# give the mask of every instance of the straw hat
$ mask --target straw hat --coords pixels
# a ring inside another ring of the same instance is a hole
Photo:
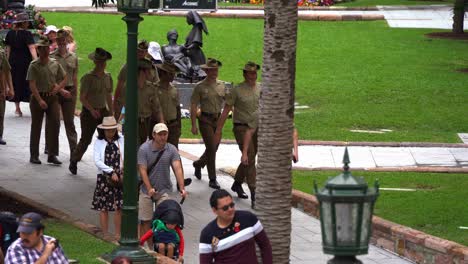
[[[20,13],[16,14],[16,20],[12,22],[13,24],[16,23],[27,22],[31,22],[32,20],[27,13],[23,12],[24,13]]]
[[[101,129],[114,129],[118,128],[118,124],[115,119],[114,116],[108,116],[103,118],[102,124],[98,125],[97,127]]]
[[[179,71],[177,67],[173,64],[166,62],[165,62],[161,64],[156,64],[156,66],[157,68],[166,72],[175,74]]]
[[[96,48],[94,52],[90,53],[88,56],[89,59],[98,61],[107,60],[111,60],[112,58],[112,54],[102,48]]]
[[[205,69],[211,69],[218,68],[222,66],[222,63],[219,61],[213,58],[208,58],[206,63],[202,65],[200,65],[200,68]]]
[[[258,71],[260,69],[260,65],[256,64],[255,62],[249,61],[245,64],[245,65],[243,69],[241,70],[248,71]]]

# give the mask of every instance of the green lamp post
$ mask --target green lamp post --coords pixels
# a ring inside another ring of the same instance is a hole
[[[354,256],[368,254],[368,246],[371,233],[371,227],[374,204],[379,194],[379,186],[376,180],[374,188],[368,188],[367,184],[362,177],[356,178],[352,176],[349,170],[349,157],[347,147],[343,157],[344,169],[343,173],[327,181],[325,187],[319,191],[315,182],[314,183],[315,193],[320,205],[320,217],[321,225],[323,250],[325,254],[331,254],[335,257],[327,262],[328,264],[363,263]]]
[[[122,210],[122,223],[121,238],[119,242],[120,246],[111,253],[103,256],[105,260],[110,260],[117,256],[127,256],[135,263],[155,263],[155,259],[144,251],[139,245],[137,230],[138,223],[137,188],[137,160],[137,88],[137,45],[138,25],[143,19],[140,14],[148,11],[148,0],[118,0],[117,5],[118,11],[125,13],[123,19],[127,25],[127,63],[126,104],[125,133],[126,131],[125,146],[124,175],[124,202]]]

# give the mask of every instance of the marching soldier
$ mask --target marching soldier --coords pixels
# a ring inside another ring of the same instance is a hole
[[[226,89],[224,82],[217,80],[219,67],[223,66],[221,62],[212,58],[208,58],[207,63],[200,66],[207,74],[205,79],[197,84],[193,91],[191,99],[191,116],[192,128],[191,130],[194,135],[198,134],[198,130],[196,124],[197,111],[200,107],[201,112],[198,118],[199,129],[205,144],[205,151],[199,159],[193,163],[195,170],[195,176],[199,179],[201,179],[201,168],[206,165],[207,167],[209,179],[209,187],[216,189],[219,189],[220,187],[216,179],[216,168],[215,164],[216,158],[216,154],[218,143],[214,141],[214,136],[217,128],[217,124],[221,111]]]
[[[47,38],[41,37],[37,44],[39,58],[31,62],[26,78],[29,82],[32,94],[30,102],[31,118],[30,151],[30,162],[34,164],[41,164],[39,157],[39,144],[42,126],[43,116],[46,115],[46,127],[48,127],[48,133],[46,133],[46,142],[48,146],[48,163],[59,165],[62,163],[57,159],[58,151],[58,147],[59,121],[60,123],[58,98],[57,93],[59,93],[63,96],[70,97],[69,92],[64,89],[67,79],[66,73],[60,64],[54,59],[49,57],[49,48],[50,42]]]
[[[257,78],[257,72],[261,67],[253,62],[247,62],[243,69],[244,82],[241,83],[234,88],[226,99],[226,104],[219,119],[215,134],[215,142],[219,142],[221,138],[221,132],[229,112],[234,106],[233,121],[233,131],[240,150],[243,151],[244,136],[249,127],[256,124],[259,98],[261,89],[260,84],[256,82]],[[254,208],[255,202],[256,175],[255,160],[257,152],[257,134],[255,130],[248,148],[248,166],[240,162],[235,175],[235,181],[231,188],[231,190],[237,193],[239,197],[244,199],[249,198],[242,188],[242,184],[246,179],[251,194],[252,208]],[[255,129],[257,127],[251,127]]]
[[[89,54],[88,58],[92,60],[95,65],[94,69],[83,76],[80,81],[80,100],[82,104],[82,111],[80,116],[81,130],[81,137],[77,146],[72,154],[69,167],[70,172],[75,175],[77,172],[77,164],[83,156],[92,140],[92,137],[98,125],[102,123],[103,117],[112,115],[112,97],[113,81],[110,73],[106,72],[106,61],[112,59],[111,53],[101,48],[96,48],[95,51]]]
[[[174,79],[175,75],[178,71],[177,67],[172,64],[168,63],[161,64],[157,64],[156,66],[158,70],[159,80],[159,84],[157,90],[158,95],[162,113],[163,121],[159,120],[159,123],[166,123],[169,130],[168,141],[178,149],[178,145],[181,134],[181,128],[179,95],[177,90],[171,83]]]
[[[69,93],[70,97],[67,98],[59,94],[58,97],[58,102],[62,112],[67,137],[69,144],[70,152],[72,154],[77,144],[77,134],[74,123],[74,116],[76,104],[77,90],[78,59],[74,53],[68,51],[67,46],[67,40],[68,34],[65,30],[61,29],[57,31],[57,38],[58,49],[49,56],[57,60],[66,72],[67,76],[67,81],[64,89]]]

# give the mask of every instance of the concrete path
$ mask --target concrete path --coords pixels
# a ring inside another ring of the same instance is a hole
[[[373,169],[377,168],[382,169],[386,168],[388,169],[404,167],[409,170],[420,167],[437,167],[460,168],[468,169],[468,144],[466,148],[448,148],[426,147],[385,147],[353,146],[348,147],[349,154],[351,163],[350,164],[351,169]],[[344,153],[344,147],[312,145],[310,146],[299,146],[299,162],[292,166],[296,168],[307,168],[312,169],[335,168],[339,169],[343,166],[342,162]],[[230,167],[237,167],[241,154],[236,144],[224,144],[219,147],[217,157],[217,168]],[[201,144],[181,144],[179,149],[200,156],[204,150]]]
[[[310,17],[314,16],[317,21],[321,15],[327,15],[329,20],[337,20],[329,18],[333,16],[343,16],[342,20],[347,20],[344,16],[368,16],[369,17],[382,16],[386,19],[389,26],[399,28],[423,28],[446,29],[452,29],[452,6],[440,5],[432,5],[428,6],[378,6],[378,10],[344,10],[332,7],[327,10],[306,10],[302,9],[298,11],[300,16]],[[30,4],[42,8],[62,10],[73,10],[85,12],[102,12],[106,13],[115,12],[116,8],[95,9],[91,7],[91,0],[74,0],[72,4],[68,1],[58,0],[26,0],[26,4]],[[263,16],[263,10],[253,9],[249,10],[229,9],[218,9],[216,13],[223,15],[234,15],[240,17],[245,16],[250,17],[253,15]],[[151,11],[157,13],[163,13],[167,16],[167,12],[152,10]],[[184,11],[170,11],[174,14],[184,13]],[[468,28],[468,21],[465,20],[465,28]],[[347,18],[353,20],[356,18]]]
[[[73,176],[68,171],[69,150],[63,125],[60,136],[60,159],[65,163],[61,166],[54,166],[45,164],[35,165],[29,163],[29,149],[30,115],[26,104],[22,104],[24,116],[20,118],[13,115],[14,107],[13,103],[7,103],[6,109],[4,138],[7,142],[7,146],[0,146],[0,165],[2,169],[0,173],[0,186],[11,191],[15,192],[61,211],[85,222],[98,226],[98,214],[90,209],[91,201],[96,180],[96,169],[92,160],[92,151],[88,150],[79,166],[78,175]],[[190,194],[183,206],[186,225],[184,232],[186,239],[186,264],[198,263],[198,244],[199,234],[204,225],[214,218],[208,203],[212,189],[208,188],[208,179],[204,170],[202,180],[196,180],[187,188]],[[321,244],[320,226],[318,220],[296,209],[292,209],[292,230],[291,263],[297,264],[308,263],[323,263],[331,257],[322,253]],[[371,246],[368,255],[360,257],[365,263],[372,264],[379,263],[384,264],[411,263],[382,249]],[[221,145],[220,162],[228,165],[237,164],[238,158],[233,156],[239,151],[225,152],[234,145],[225,146]],[[231,177],[220,174],[219,181],[223,188],[229,189],[233,181]],[[183,145],[182,148],[191,153],[196,155],[202,152],[202,147],[198,145]],[[186,176],[193,175],[192,161],[183,157],[183,163]],[[240,209],[249,209],[249,202],[235,198],[236,206]],[[303,161],[317,159],[315,155],[303,154]],[[42,154],[40,158],[44,163],[46,160],[46,155]],[[75,122],[79,131],[79,121],[76,117]],[[336,149],[338,157],[342,149]],[[43,142],[41,142],[41,153],[44,148]]]

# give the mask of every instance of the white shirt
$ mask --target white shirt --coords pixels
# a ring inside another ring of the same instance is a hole
[[[105,150],[108,143],[105,139],[97,139],[94,145],[94,158],[95,164],[98,169],[98,174],[103,174],[103,172],[110,173],[113,171],[113,167],[108,166],[104,163],[105,157]],[[121,158],[120,167],[123,168],[124,152],[124,139],[122,135],[120,135],[120,138],[114,143],[119,147]]]

